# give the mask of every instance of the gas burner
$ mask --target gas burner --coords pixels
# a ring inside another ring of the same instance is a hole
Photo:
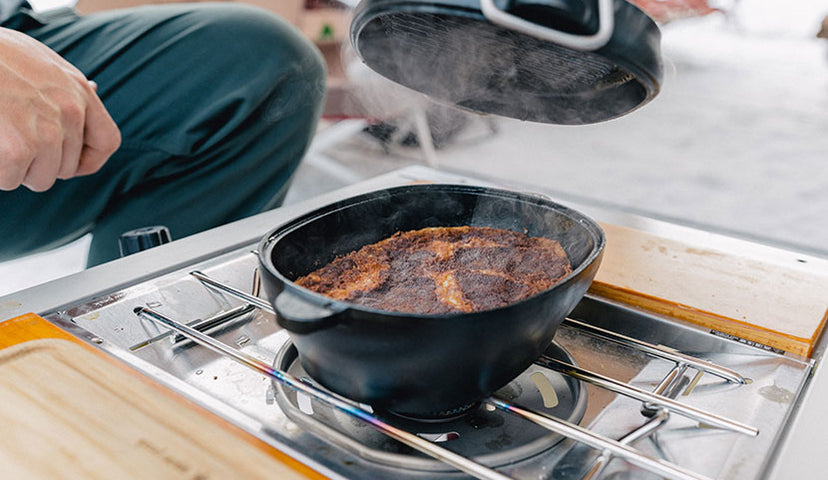
[[[495,467],[516,463],[530,458],[553,447],[563,440],[562,436],[502,411],[484,402],[470,405],[445,418],[435,419],[420,419],[402,416],[396,413],[377,411],[366,405],[359,405],[391,425],[415,434],[486,466]],[[304,429],[333,440],[341,446],[367,460],[390,466],[421,471],[451,471],[452,467],[397,442],[332,408],[274,382],[277,402],[288,418]],[[569,376],[534,365],[494,394],[495,398],[575,423],[582,419],[587,405],[586,390],[579,381]],[[323,390],[302,368],[297,351],[291,342],[286,342],[275,359],[274,366]],[[552,343],[544,355],[570,363],[574,362],[572,356],[558,344]]]
[[[388,410],[385,413],[399,417],[402,419],[414,422],[435,423],[440,423],[449,422],[467,414],[480,405],[477,401],[469,404],[448,410],[427,413],[423,415],[418,415]]]

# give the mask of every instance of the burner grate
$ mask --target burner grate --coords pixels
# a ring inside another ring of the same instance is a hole
[[[705,426],[710,426],[752,436],[759,434],[756,428],[690,406],[672,399],[682,390],[689,394],[705,372],[735,384],[746,384],[745,378],[733,371],[662,347],[650,344],[573,320],[566,320],[568,326],[645,353],[675,362],[675,366],[651,392],[578,367],[571,363],[550,357],[543,357],[537,361],[539,365],[640,401],[642,412],[652,418],[617,440],[593,432],[572,422],[563,420],[515,405],[493,396],[483,401],[486,405],[515,415],[553,432],[596,449],[602,453],[583,478],[598,478],[612,458],[621,458],[634,465],[667,478],[687,480],[699,480],[707,477],[661,459],[646,455],[630,446],[635,441],[652,435],[667,423],[671,414],[685,416]],[[509,478],[503,474],[415,435],[390,425],[358,405],[308,384],[287,373],[220,342],[190,326],[169,318],[150,308],[137,307],[135,313],[167,326],[190,340],[219,352],[289,387],[324,403],[429,456],[479,478]],[[257,297],[228,286],[198,271],[191,274],[211,288],[241,299],[256,307],[272,313],[271,306]],[[687,368],[693,368],[698,372],[695,379],[688,384],[683,381]]]
[[[564,438],[540,426],[528,425],[520,417],[503,414],[489,403],[479,403],[462,415],[447,421],[426,421],[404,418],[392,413],[374,412],[393,425],[432,441],[488,467],[498,467],[525,460],[558,444]],[[274,381],[279,404],[288,417],[304,428],[336,443],[371,461],[399,468],[426,471],[451,471],[450,466],[403,447],[371,429],[366,429],[330,409],[315,407],[310,402],[310,398],[292,392]],[[582,419],[586,408],[586,393],[579,380],[538,366],[532,366],[506,386],[496,392],[494,396],[577,423]],[[296,349],[287,341],[275,361],[275,367],[307,381],[313,382],[301,366]],[[567,351],[553,343],[546,352],[551,356],[574,361]],[[370,405],[361,406],[372,412]]]

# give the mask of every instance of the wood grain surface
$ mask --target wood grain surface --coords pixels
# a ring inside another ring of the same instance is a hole
[[[59,337],[28,341],[0,350],[0,477],[12,479],[100,479],[207,480],[230,479],[317,479],[323,476],[212,414],[91,348]],[[14,320],[0,324],[0,339],[22,323],[36,324],[41,333],[55,329],[28,316],[14,326]]]
[[[602,264],[591,288],[591,293],[740,337],[789,352],[808,357],[825,326],[828,309],[828,276],[822,265],[816,266],[800,260],[772,261],[769,256],[756,255],[753,251],[733,249],[720,250],[622,227],[602,224],[608,240]]]

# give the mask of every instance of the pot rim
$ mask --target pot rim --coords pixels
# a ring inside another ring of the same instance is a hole
[[[428,183],[382,188],[340,200],[315,209],[272,229],[262,237],[257,248],[259,263],[287,289],[304,299],[316,305],[342,312],[350,310],[386,317],[399,318],[434,319],[439,320],[468,317],[515,308],[539,296],[544,295],[571,282],[600,258],[606,245],[606,237],[604,231],[596,221],[577,211],[547,198],[542,194],[471,185],[444,183]],[[282,237],[324,216],[371,201],[382,195],[390,196],[397,192],[418,190],[430,191],[454,191],[502,197],[509,197],[532,202],[551,208],[569,217],[586,228],[593,239],[593,246],[586,258],[568,274],[549,288],[533,295],[500,307],[472,312],[460,312],[433,314],[389,311],[364,306],[359,304],[337,300],[297,285],[294,281],[286,277],[272,262],[272,250]]]

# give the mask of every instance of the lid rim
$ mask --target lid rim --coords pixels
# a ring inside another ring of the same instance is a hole
[[[660,32],[655,22],[641,10],[623,0],[615,0],[615,30],[607,45],[587,54],[599,56],[609,64],[622,69],[632,76],[633,87],[610,88],[593,95],[553,93],[545,97],[575,100],[581,96],[591,103],[601,101],[599,97],[606,94],[604,101],[626,104],[622,110],[588,114],[571,122],[562,122],[553,115],[540,115],[524,112],[520,109],[510,114],[508,109],[501,111],[485,111],[470,108],[481,113],[499,115],[533,122],[574,125],[596,123],[620,117],[645,105],[658,95],[663,72],[660,50]],[[468,109],[470,104],[481,103],[492,90],[484,83],[480,83],[485,89],[476,101],[459,100],[439,91],[442,85],[444,92],[452,90],[457,77],[449,74],[443,83],[437,78],[430,78],[428,82],[407,81],[405,73],[399,74],[377,62],[390,62],[388,50],[396,46],[383,44],[380,52],[372,53],[371,37],[366,34],[381,35],[393,43],[395,39],[392,32],[394,15],[419,16],[433,15],[445,17],[475,26],[475,22],[484,22],[490,33],[502,28],[491,24],[479,10],[479,0],[463,0],[428,2],[421,0],[363,0],[355,11],[351,28],[351,41],[355,51],[367,66],[393,81],[420,92],[440,102]],[[542,41],[510,30],[505,34],[507,40],[515,38],[518,43],[524,36],[537,44]],[[513,93],[520,95],[516,104],[534,95],[530,88],[522,89],[518,86]],[[581,108],[588,109],[593,107],[585,103]],[[381,28],[373,22],[385,22]],[[411,58],[412,49],[404,53]],[[583,52],[569,49],[576,54]],[[578,92],[587,90],[579,87]]]

